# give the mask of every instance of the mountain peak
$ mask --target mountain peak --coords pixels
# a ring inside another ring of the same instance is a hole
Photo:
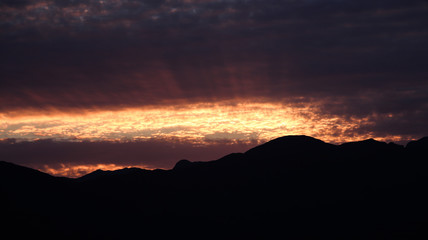
[[[406,146],[406,149],[411,152],[411,153],[420,156],[425,156],[428,148],[428,137],[423,137],[421,139],[409,142]]]
[[[374,147],[385,146],[388,144],[385,142],[378,141],[372,138],[369,139],[359,141],[349,142],[347,142],[340,145],[341,147],[350,148],[355,148],[353,147],[360,148],[365,148],[370,147],[368,148]]]
[[[269,148],[276,148],[274,149],[280,148],[282,149],[292,147],[307,147],[317,145],[324,145],[328,144],[326,143],[321,140],[311,137],[303,135],[289,135],[281,137],[280,137],[267,142],[254,148],[249,150],[250,151],[254,150],[252,149],[264,148],[268,147]]]
[[[328,144],[321,140],[317,139],[316,138],[303,135],[288,135],[286,136],[280,137],[267,142],[266,143],[259,146],[258,147],[266,146],[271,145],[283,145],[283,147],[286,145],[300,146],[313,145],[321,145]]]
[[[183,160],[178,161],[175,165],[173,169],[174,170],[179,170],[187,168],[191,166],[192,164],[192,162],[186,159],[181,159]]]
[[[407,145],[407,147],[422,146],[428,146],[428,136],[426,136],[414,141],[410,141]]]
[[[272,160],[276,162],[289,162],[288,160],[295,159],[319,159],[320,157],[328,155],[336,146],[331,144],[326,143],[321,140],[312,137],[301,135],[291,135],[274,139],[264,144],[258,146],[249,150],[244,154],[254,161],[264,160]],[[286,161],[282,161],[288,159]]]
[[[321,140],[317,139],[316,138],[304,135],[288,135],[280,137],[279,137],[268,142],[280,142],[278,141],[285,142],[302,142],[300,143],[307,142],[314,142],[325,143]]]

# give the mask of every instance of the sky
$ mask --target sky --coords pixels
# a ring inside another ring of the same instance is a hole
[[[424,0],[220,0],[2,0],[0,6],[0,159],[36,168],[54,175],[75,177],[97,169],[115,169],[134,166],[146,168],[172,168],[177,161],[184,158],[194,161],[213,160],[232,152],[240,152],[277,137],[296,134],[309,135],[334,144],[371,138],[383,141],[404,143],[428,135],[428,47],[428,1]]]

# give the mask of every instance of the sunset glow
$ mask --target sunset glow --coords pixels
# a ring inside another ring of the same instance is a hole
[[[138,166],[131,166],[111,164],[86,164],[82,165],[62,164],[59,166],[54,168],[48,165],[43,166],[39,170],[45,172],[54,176],[58,176],[69,177],[74,178],[83,176],[97,170],[101,169],[105,171],[112,171],[121,169],[126,168],[136,167],[144,169],[151,169],[146,166],[136,165]]]
[[[103,140],[119,141],[124,140],[141,140],[154,138],[167,139],[172,138],[193,143],[208,144],[220,140],[229,140],[232,144],[234,140],[247,141],[252,140],[265,141],[285,135],[308,135],[320,138],[329,142],[340,142],[373,137],[368,134],[362,135],[349,135],[360,126],[368,123],[368,119],[350,119],[346,120],[335,117],[321,115],[315,106],[294,107],[281,104],[249,102],[240,103],[220,102],[218,103],[205,103],[148,108],[134,108],[112,111],[91,111],[84,114],[65,114],[17,116],[12,117],[2,116],[1,138],[13,138],[31,140],[48,138],[73,140],[77,141],[86,140],[92,141]]]
[[[428,134],[428,87],[426,66],[422,64],[427,57],[426,44],[428,35],[426,29],[428,5],[423,1],[408,1],[374,4],[369,1],[258,1],[206,0],[200,1],[176,0],[134,0],[70,1],[0,1],[0,43],[2,47],[0,64],[0,159],[35,168],[57,175],[89,171],[96,167],[111,169],[121,166],[144,166],[148,168],[170,168],[181,158],[200,161],[213,160],[231,152],[245,151],[261,143],[286,135],[308,135],[333,144],[372,138],[382,141],[404,144]],[[125,144],[134,142],[140,145],[126,150],[135,154],[121,155],[125,150],[117,146],[116,152],[103,151],[110,143]]]
[[[155,235],[162,238],[213,232],[215,236],[234,235],[264,238],[337,238],[346,239],[349,234],[362,238],[367,236],[406,238],[416,236],[428,221],[425,200],[420,197],[428,185],[424,180],[428,164],[420,160],[428,148],[428,1],[283,0],[0,0],[0,181],[1,202],[6,207],[7,228],[16,239],[35,239],[38,235],[54,239],[131,239]]]
[[[147,169],[161,168],[166,169],[172,168],[175,162],[183,158],[201,161],[213,160],[231,152],[243,152],[254,146],[284,135],[309,135],[334,144],[371,138],[383,141],[401,142],[410,140],[412,136],[396,135],[381,136],[360,129],[372,125],[371,118],[343,118],[322,113],[317,104],[289,104],[255,101],[220,101],[213,103],[208,102],[120,109],[116,110],[87,110],[63,112],[57,110],[45,111],[22,111],[18,114],[11,112],[0,116],[0,140],[7,141],[11,139],[16,142],[36,142],[45,140],[54,141],[49,149],[34,154],[40,155],[39,163],[28,163],[27,165],[56,176],[79,177],[98,169],[113,170],[129,167],[139,167]],[[89,144],[93,143],[108,144],[103,147],[92,149],[92,147],[76,150],[72,147],[63,149],[54,143],[56,142]],[[116,145],[134,143],[140,146],[123,149]],[[129,156],[124,158],[122,151],[129,152]],[[20,159],[32,158],[30,151],[28,156]],[[53,159],[48,163],[44,163],[46,159]],[[113,148],[111,153],[105,150]]]

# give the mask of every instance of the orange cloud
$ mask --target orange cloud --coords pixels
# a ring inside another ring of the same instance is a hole
[[[74,178],[80,177],[84,175],[88,174],[99,169],[106,171],[112,171],[125,168],[133,167],[137,167],[145,169],[151,169],[146,166],[141,165],[135,166],[122,165],[112,164],[82,164],[78,165],[74,164],[62,164],[58,167],[54,167],[46,165],[38,169],[54,176],[58,176]]]
[[[369,118],[352,118],[344,119],[334,116],[322,115],[315,105],[298,106],[252,101],[235,102],[227,101],[211,103],[200,103],[164,106],[135,108],[129,108],[118,110],[99,110],[89,111],[84,114],[70,114],[65,113],[41,114],[36,113],[10,116],[2,115],[0,138],[22,138],[31,140],[48,138],[86,140],[94,141],[101,140],[110,140],[114,141],[123,140],[166,139],[170,138],[181,139],[195,143],[208,144],[213,141],[225,139],[229,140],[250,141],[254,140],[265,141],[285,135],[300,134],[314,136],[329,142],[342,142],[363,139],[375,136],[369,132],[365,133],[358,133],[357,129],[361,126],[370,124]],[[383,136],[378,140],[389,139],[400,139],[400,136]]]

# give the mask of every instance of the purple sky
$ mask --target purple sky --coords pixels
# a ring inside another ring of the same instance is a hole
[[[87,112],[108,111],[149,107],[162,109],[170,106],[227,102],[231,106],[242,101],[278,104],[298,109],[304,106],[316,106],[316,114],[319,118],[357,124],[353,134],[372,137],[402,136],[402,140],[419,138],[428,134],[428,70],[426,62],[428,55],[428,2],[421,0],[408,1],[388,0],[371,1],[327,0],[124,0],[17,1],[0,1],[0,139],[17,138],[12,132],[25,125],[15,123],[16,118],[34,115],[83,114]],[[3,147],[1,156],[7,161],[8,157]],[[33,129],[44,128],[39,123]]]

